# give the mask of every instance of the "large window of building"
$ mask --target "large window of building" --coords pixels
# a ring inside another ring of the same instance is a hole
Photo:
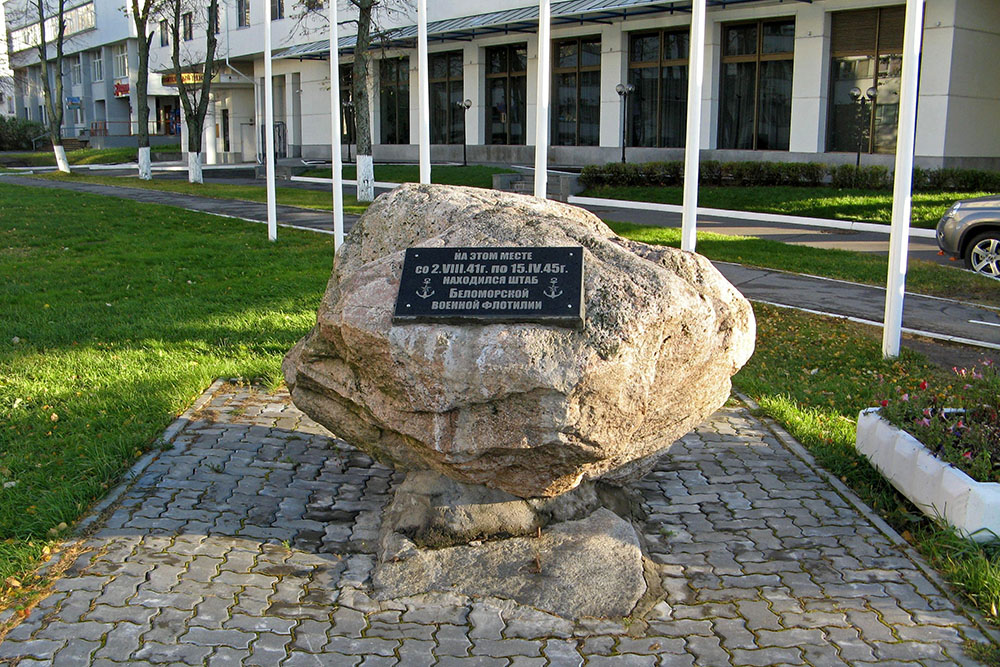
[[[81,55],[78,54],[69,58],[71,81],[73,85],[78,85],[82,83],[82,68]]]
[[[284,19],[284,0],[270,0],[271,4],[271,16],[272,20]]]
[[[167,19],[161,19],[159,22],[159,42],[161,47],[165,47],[169,45],[169,24]]]
[[[379,61],[380,67],[380,127],[381,144],[409,144],[409,59],[404,57],[383,59]]]
[[[129,76],[127,44],[116,44],[112,46],[112,74],[115,79]]]
[[[557,41],[554,45],[552,128],[554,145],[598,145],[600,117],[600,74],[601,44],[599,36]]]
[[[882,8],[832,13],[831,28],[831,83],[827,145],[828,151],[854,151],[891,153],[895,152],[905,11],[903,5]],[[873,104],[864,94],[873,86],[877,93]],[[852,87],[861,91],[862,99],[856,102],[851,95]]]
[[[656,147],[683,147],[685,143],[687,95],[687,73],[689,42],[689,29],[680,29],[630,35],[629,47],[629,82],[635,87],[628,100],[629,145]]]
[[[720,110],[718,133],[718,148],[756,150],[789,150],[794,39],[794,19],[776,19],[728,25],[724,26]]]
[[[251,0],[237,0],[236,4],[237,18],[239,27],[246,27],[250,26],[250,20]]]
[[[187,12],[182,15],[182,36],[185,41],[189,41],[193,40],[193,16],[191,12]]]
[[[487,143],[494,144],[522,145],[526,143],[526,108],[527,54],[526,44],[491,47],[486,49],[486,60],[487,66],[486,81],[489,104],[487,130]]]
[[[341,106],[341,142],[348,144],[355,143],[355,127],[353,96],[353,64],[341,64],[339,68],[339,83]]]
[[[91,52],[92,82],[99,82],[104,80],[103,71],[102,51],[99,49]]]
[[[464,119],[465,109],[461,105],[463,98],[463,62],[462,51],[431,54],[429,58],[430,112],[430,143],[443,144],[462,143],[464,139]]]

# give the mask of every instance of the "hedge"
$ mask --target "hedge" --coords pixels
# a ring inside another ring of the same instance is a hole
[[[828,166],[820,163],[768,162],[734,162],[702,161],[700,165],[699,182],[704,185],[731,186],[794,186],[813,187],[826,184],[836,188],[851,188],[871,190],[892,189],[893,180],[891,172],[885,166],[867,166],[858,168],[852,165]],[[661,187],[678,186],[683,183],[683,163],[679,161],[637,163],[613,163],[585,166],[581,173],[580,182],[586,187],[613,186],[650,186]],[[913,188],[917,190],[1000,191],[1000,172],[969,169],[925,169],[917,167],[913,173]]]
[[[0,116],[0,151],[26,150],[32,148],[32,139],[44,133],[45,129],[39,122]]]

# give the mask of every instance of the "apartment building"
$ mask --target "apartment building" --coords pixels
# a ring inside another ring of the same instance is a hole
[[[868,164],[892,164],[900,79],[904,4],[896,0],[708,0],[701,143],[706,158],[854,162],[859,150]],[[552,3],[550,162],[575,165],[619,160],[624,142],[629,160],[679,159],[685,139],[689,14],[690,0],[568,0]],[[432,157],[436,160],[460,160],[464,143],[471,161],[524,164],[532,161],[537,81],[537,3],[527,0],[459,1],[429,1],[429,65]],[[207,163],[257,160],[262,134],[264,16],[272,14],[275,130],[279,156],[326,158],[330,156],[329,47],[325,18],[306,9],[317,4],[290,0],[228,0],[220,5],[218,59],[222,70],[215,81],[205,137]],[[992,127],[1000,112],[1000,80],[989,65],[1000,56],[1000,3],[993,0],[931,0],[926,3],[918,100],[917,165],[1000,168],[1000,135]],[[371,93],[370,119],[376,160],[416,160],[417,91],[415,9],[400,1],[379,17],[379,35],[366,85]],[[112,63],[114,44],[123,44],[129,64],[135,46],[129,23],[111,1],[97,0],[92,29],[108,37],[99,43]],[[342,140],[353,143],[351,83],[354,36],[340,36]],[[164,24],[152,29],[151,70],[160,74],[169,71],[171,46]],[[204,18],[194,13],[183,38],[192,63],[204,49]],[[172,103],[169,73],[160,78],[155,115]],[[105,118],[113,97],[91,94],[91,105],[103,99]],[[17,108],[32,113],[33,97],[21,96]],[[352,18],[350,5],[341,3],[345,21]],[[14,71],[24,67],[14,46]]]

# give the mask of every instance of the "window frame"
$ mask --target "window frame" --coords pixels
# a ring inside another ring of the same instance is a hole
[[[71,85],[80,85],[83,83],[82,70],[82,54],[78,53],[70,59],[70,75]]]
[[[783,149],[775,148],[762,149],[758,147],[760,104],[761,63],[767,62],[788,61],[793,62],[793,77],[794,75],[794,33],[793,38],[792,51],[764,54],[763,49],[764,32],[763,28],[765,24],[791,22],[794,30],[796,16],[771,17],[729,22],[722,24],[722,51],[720,59],[720,100],[717,130],[721,138],[723,131],[722,125],[724,104],[726,96],[724,68],[727,64],[755,63],[754,80],[754,94],[752,140],[752,148],[726,147],[718,146],[724,150],[780,150],[789,151],[787,147]],[[726,55],[726,37],[729,29],[755,24],[757,29],[755,50],[753,54]]]
[[[379,59],[379,108],[380,130],[379,134],[380,144],[387,145],[406,145],[410,143],[409,104],[409,56],[396,56]],[[396,125],[394,129],[396,140],[391,142],[386,140],[387,133],[384,100],[387,87],[396,89],[394,115]],[[393,71],[393,81],[386,82],[385,70],[391,64]],[[405,96],[399,91],[406,90]],[[406,113],[399,113],[404,109]]]
[[[186,12],[181,16],[182,22],[182,39],[185,41],[191,41],[194,39],[193,28],[193,16],[192,12]]]
[[[100,49],[91,52],[90,61],[91,59],[91,78],[92,82],[100,82],[104,80],[103,65],[103,54]]]
[[[169,23],[167,19],[161,19],[159,22],[160,47],[165,47],[169,46]]]
[[[284,19],[284,0],[270,0],[271,21]]]
[[[462,49],[446,51],[429,54],[428,61],[429,74],[435,70],[432,61],[436,58],[445,58],[445,77],[429,77],[428,82],[429,89],[433,89],[434,84],[445,83],[446,97],[450,101],[453,90],[453,85],[457,83],[461,93],[460,97],[464,100],[464,57]],[[446,122],[443,132],[445,141],[436,143],[451,144],[464,143],[465,133],[465,117],[466,111],[446,101],[445,106]],[[451,142],[452,128],[456,117],[461,118],[461,122],[463,142]],[[463,71],[458,77],[451,76],[451,65],[450,60],[457,55],[463,63]],[[430,95],[430,112],[432,119],[434,112],[434,97]]]
[[[128,55],[128,51],[127,44],[122,43],[112,45],[112,71],[113,79],[127,78],[129,76]]]
[[[511,69],[512,54],[516,49],[523,48],[527,55],[527,42],[521,42],[517,43],[488,46],[484,49],[484,62],[487,63],[486,80],[487,96],[489,92],[489,81],[495,79],[505,79],[505,103],[508,109],[507,117],[504,123],[505,143],[499,144],[492,143],[492,132],[488,131],[487,145],[527,145],[527,105],[525,102],[525,126],[523,142],[515,144],[511,142],[511,134],[510,93],[512,79],[523,79],[525,88],[525,100],[527,100],[527,56],[525,60],[525,67],[524,71]],[[505,49],[506,71],[492,73],[488,72],[488,65],[490,52],[499,49]],[[489,128],[492,122],[489,116],[493,108],[487,103],[484,107],[485,121],[484,126]]]
[[[570,144],[556,143],[553,139],[559,135],[556,129],[558,107],[556,103],[551,104],[550,145],[571,146],[595,146],[600,144],[600,121],[598,116],[596,143],[581,144],[580,139],[581,113],[581,73],[588,72],[597,72],[599,81],[601,68],[600,56],[602,41],[600,34],[596,34],[553,40],[551,45],[554,63],[558,58],[558,49],[560,45],[572,43],[576,44],[576,65],[572,67],[552,67],[550,88],[554,101],[556,97],[557,83],[557,74],[575,74],[575,119],[574,142]],[[582,48],[583,42],[594,42],[598,44],[599,59],[596,65],[583,65]],[[598,114],[600,107],[600,88],[598,84]]]
[[[834,89],[836,84],[833,65],[838,58],[855,56],[871,57],[874,65],[869,83],[878,90],[880,61],[881,57],[903,56],[902,47],[895,49],[887,46],[885,50],[881,49],[883,13],[889,10],[905,10],[905,5],[889,5],[831,12],[831,27],[834,14],[875,12],[875,28],[872,48],[868,50],[858,49],[835,49],[831,38],[829,57],[830,72],[829,79],[825,152],[856,152],[854,151],[836,151],[832,148],[834,127],[833,114],[835,100]],[[861,151],[866,154],[879,154],[876,144],[876,125],[878,97],[868,104],[867,146]],[[891,154],[895,151],[895,142],[891,150],[880,153]],[[863,96],[868,88],[861,87]]]
[[[237,0],[236,5],[237,18],[238,28],[246,28],[251,26],[251,4],[250,0]]]
[[[655,121],[656,127],[653,147],[662,148],[683,148],[686,138],[682,135],[680,145],[674,146],[667,146],[665,141],[663,127],[663,107],[664,103],[663,80],[663,70],[669,67],[685,67],[686,79],[689,75],[690,47],[690,27],[678,26],[657,29],[632,31],[628,35],[628,51],[627,66],[629,83],[631,83],[631,72],[634,70],[655,68],[657,83]],[[634,39],[651,36],[656,35],[658,40],[657,61],[632,61],[632,44]],[[687,38],[688,55],[684,58],[672,58],[668,59],[664,57],[665,45],[665,36],[672,34],[684,34]],[[628,146],[637,146],[632,133],[634,126],[625,133]],[[685,109],[688,102],[685,96]]]

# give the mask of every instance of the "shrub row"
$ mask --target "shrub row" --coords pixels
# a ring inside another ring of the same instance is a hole
[[[13,150],[26,150],[32,148],[32,139],[44,133],[44,127],[38,122],[0,116],[0,150],[6,151]]]
[[[865,166],[857,169],[854,165],[828,166],[820,163],[762,162],[734,162],[702,161],[700,165],[699,182],[704,185],[741,186],[816,186],[828,184],[836,188],[853,188],[875,190],[892,188],[892,174],[885,166]],[[586,187],[611,186],[655,186],[659,187],[678,186],[682,184],[684,170],[682,161],[593,165],[585,166],[579,180]],[[1000,191],[1000,172],[969,169],[925,169],[917,167],[913,173],[913,188],[923,190],[987,191]]]

